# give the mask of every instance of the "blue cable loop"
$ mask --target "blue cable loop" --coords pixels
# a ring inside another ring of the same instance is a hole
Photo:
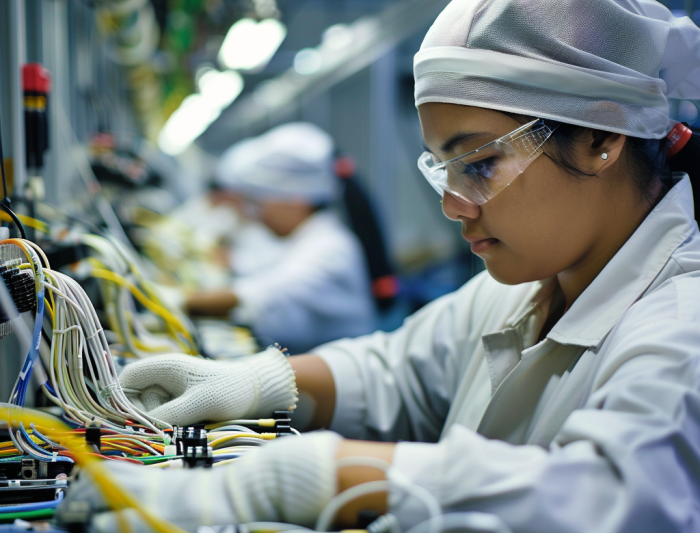
[[[58,492],[57,499],[52,501],[31,503],[8,506],[0,506],[0,517],[6,513],[15,513],[57,508],[56,507],[63,501],[64,494],[62,490]]]
[[[73,463],[73,460],[67,457],[57,455],[54,457],[53,453],[43,449],[34,443],[24,428],[22,423],[20,423],[19,428],[20,432],[26,441],[30,448],[34,450],[37,455],[35,456],[31,453],[31,449],[26,451],[35,458],[43,462],[69,462]]]
[[[53,448],[57,448],[60,446],[59,445],[45,436],[36,429],[34,423],[33,424],[32,422],[31,427],[33,431],[33,434]]]

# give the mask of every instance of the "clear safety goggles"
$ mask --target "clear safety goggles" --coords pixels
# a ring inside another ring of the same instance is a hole
[[[452,159],[441,162],[431,153],[426,151],[418,158],[418,167],[434,189],[442,196],[447,192],[464,201],[478,205],[484,204],[505,188],[519,175],[542,153],[542,147],[556,128],[551,128],[544,123],[542,119],[536,119],[506,135],[477,149]]]

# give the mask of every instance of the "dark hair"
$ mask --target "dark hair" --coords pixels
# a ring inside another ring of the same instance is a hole
[[[633,178],[643,198],[653,202],[651,193],[656,180],[667,177],[673,172],[686,172],[689,176],[694,189],[695,205],[700,216],[700,205],[698,201],[700,194],[700,132],[693,130],[693,135],[684,148],[672,158],[666,158],[667,139],[647,139],[627,136],[626,155],[633,173]],[[549,141],[554,149],[546,153],[558,166],[574,176],[587,177],[594,177],[596,174],[586,172],[577,167],[575,156],[576,145],[585,142],[586,133],[591,132],[593,139],[593,148],[600,147],[611,134],[610,132],[583,127],[546,119],[545,123],[552,128],[556,127]],[[510,114],[524,124],[536,118]]]
[[[646,139],[628,136],[625,150],[632,173],[633,178],[643,198],[653,202],[652,189],[657,180],[668,176],[671,172],[666,163],[666,149],[667,139]],[[599,148],[612,133],[608,132],[548,120],[544,122],[551,127],[557,126],[549,141],[554,148],[554,153],[546,153],[556,164],[571,174],[584,177],[595,177],[594,173],[585,172],[576,166],[574,154],[577,143],[582,144],[590,131],[593,138],[592,148]]]

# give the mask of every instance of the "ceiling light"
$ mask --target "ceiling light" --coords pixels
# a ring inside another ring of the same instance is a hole
[[[250,70],[263,68],[268,63],[283,41],[287,34],[286,26],[276,19],[266,19],[259,22],[249,18],[244,18],[232,25],[225,38],[218,55],[219,60],[227,69]]]
[[[301,49],[295,56],[294,61],[294,68],[299,74],[308,75],[313,74],[320,70],[322,63],[322,57],[319,51],[313,48]]]
[[[343,24],[337,24],[329,27],[324,31],[322,38],[322,46],[325,48],[336,50],[344,48],[352,44],[353,36],[351,29],[347,26]]]
[[[213,106],[222,109],[231,104],[239,95],[243,89],[244,83],[242,76],[234,71],[226,71],[222,72],[215,70],[210,70],[203,74],[198,81],[198,85],[201,95]]]
[[[194,140],[221,114],[221,108],[214,106],[203,96],[199,94],[194,94],[185,98],[178,109],[170,116],[160,133],[158,139],[158,144],[161,150],[170,155],[175,155],[180,153],[190,146]]]

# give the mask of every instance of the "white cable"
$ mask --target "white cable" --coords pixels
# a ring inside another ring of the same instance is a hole
[[[457,529],[474,533],[512,533],[512,531],[501,519],[494,515],[485,513],[475,512],[462,512],[458,513],[449,513],[435,518],[431,518],[414,526],[407,531],[407,533],[426,533],[426,531],[435,531],[435,524],[439,524],[438,532],[450,529]]]
[[[405,492],[410,494],[422,502],[428,511],[432,525],[429,533],[438,533],[441,527],[440,520],[442,513],[441,507],[436,497],[429,491],[423,487],[412,482],[400,472],[395,469],[391,470],[391,479],[392,483]]]
[[[294,531],[298,531],[311,532],[311,529],[292,524],[289,524],[277,522],[251,522],[238,526],[242,529],[245,528],[251,533],[255,533],[256,531],[273,532],[279,532],[283,531],[287,532]]]
[[[386,480],[373,481],[354,486],[333,497],[328,503],[320,514],[316,522],[315,530],[323,532],[327,531],[334,519],[337,512],[348,503],[359,497],[369,494],[383,492],[388,492],[390,488],[390,483]]]

